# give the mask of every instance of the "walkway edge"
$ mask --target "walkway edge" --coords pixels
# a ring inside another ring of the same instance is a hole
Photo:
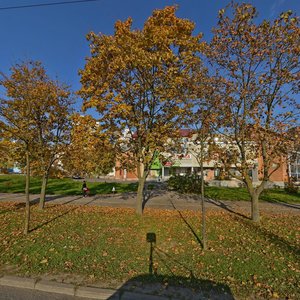
[[[8,286],[17,288],[32,289],[47,292],[62,294],[84,298],[103,300],[109,299],[110,297],[118,295],[118,298],[123,299],[134,299],[169,300],[169,297],[157,296],[146,294],[110,289],[99,288],[95,287],[79,286],[73,285],[75,284],[62,283],[54,281],[40,280],[31,278],[27,278],[9,275],[5,275],[0,278],[0,286]]]

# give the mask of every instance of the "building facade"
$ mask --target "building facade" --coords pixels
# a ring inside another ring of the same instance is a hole
[[[168,180],[173,175],[200,174],[200,166],[199,161],[200,145],[194,142],[196,137],[187,130],[183,130],[182,133],[182,153],[178,154],[168,155],[167,161],[163,163],[156,159],[152,166],[148,179],[157,180]],[[214,185],[229,186],[236,187],[241,185],[242,183],[234,178],[235,177],[229,174],[234,174],[238,171],[235,165],[230,165],[230,171],[224,178],[223,167],[219,160],[209,158],[211,159],[205,159],[203,164],[205,181]],[[299,152],[295,159],[288,163],[284,158],[279,166],[274,164],[274,169],[270,177],[270,185],[284,187],[285,182],[288,182],[289,177],[296,181],[300,181],[300,154]],[[260,176],[262,169],[262,157],[253,158],[253,167],[249,170],[249,174],[254,184],[260,182]],[[133,171],[129,171],[121,168],[117,161],[114,175],[115,179],[130,180],[137,180],[137,173]],[[207,152],[207,143],[204,148],[204,152]],[[218,141],[220,147],[223,147],[222,142]]]

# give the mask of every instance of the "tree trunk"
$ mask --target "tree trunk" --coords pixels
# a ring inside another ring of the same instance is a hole
[[[29,194],[30,176],[30,166],[29,153],[27,149],[26,154],[26,176],[25,195],[25,199],[26,203],[25,210],[25,222],[24,233],[26,236],[29,232],[30,213],[30,201]]]
[[[142,215],[143,211],[144,190],[145,183],[147,175],[147,172],[145,171],[145,167],[143,163],[139,163],[139,164],[137,167],[137,173],[139,182],[138,183],[137,199],[136,208],[136,212],[138,215]]]
[[[203,249],[205,250],[207,249],[206,226],[206,212],[204,190],[204,178],[203,159],[203,154],[204,148],[203,141],[201,141],[201,159],[200,163],[201,179],[201,197],[202,215],[202,231],[203,245]]]
[[[45,201],[46,189],[48,181],[49,171],[46,171],[43,176],[42,181],[41,193],[40,195],[39,208],[40,210],[44,209]]]
[[[137,193],[137,197],[136,212],[138,215],[142,215],[143,211],[144,189],[146,178],[145,173],[145,171],[141,177],[139,177],[138,189]]]
[[[203,164],[202,162],[201,171],[201,196],[202,214],[202,229],[203,245],[203,249],[206,250],[207,248],[206,227],[206,209],[205,204],[204,187],[204,181],[203,174],[204,176],[203,168]]]
[[[268,182],[267,180],[263,180],[259,186],[255,187],[254,188],[253,183],[252,181],[248,175],[244,174],[244,182],[251,197],[251,218],[253,222],[258,223],[260,222],[259,202],[259,198],[261,194],[266,187]]]
[[[259,223],[260,219],[259,208],[259,197],[260,193],[258,193],[255,189],[251,195],[251,218],[253,222],[258,223]]]

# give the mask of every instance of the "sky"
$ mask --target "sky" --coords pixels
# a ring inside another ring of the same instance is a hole
[[[114,23],[118,20],[125,20],[130,16],[133,20],[133,28],[141,28],[154,9],[160,9],[166,6],[178,4],[177,16],[194,21],[196,25],[195,33],[203,32],[205,40],[209,40],[211,36],[211,30],[217,23],[218,11],[228,4],[229,0],[141,0],[100,0],[91,2],[56,5],[17,9],[2,9],[7,7],[33,5],[44,3],[67,2],[72,0],[0,0],[0,71],[9,74],[9,68],[16,63],[29,60],[38,60],[42,62],[50,78],[57,78],[61,81],[70,85],[73,91],[80,89],[80,78],[77,71],[84,68],[85,58],[89,56],[89,45],[86,39],[86,34],[92,31],[99,33],[110,35],[114,33]],[[237,2],[247,2],[252,4],[258,9],[259,19],[273,19],[282,12],[290,9],[300,16],[300,0],[250,0]],[[81,107],[81,102],[78,98],[77,109]],[[1,95],[4,91],[0,90]]]

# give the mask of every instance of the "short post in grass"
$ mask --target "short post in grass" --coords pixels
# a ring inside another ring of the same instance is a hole
[[[112,193],[115,194],[116,189],[115,188],[113,185],[112,189]]]
[[[156,241],[156,234],[154,233],[147,233],[146,238],[147,242],[151,243],[150,244],[150,248],[149,265],[149,272],[152,276],[153,272],[153,251]],[[154,243],[154,247],[153,245]]]

